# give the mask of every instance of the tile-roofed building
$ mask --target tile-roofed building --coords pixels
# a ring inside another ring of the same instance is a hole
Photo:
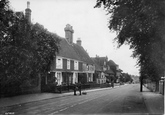
[[[108,60],[107,56],[105,57],[100,57],[96,55],[95,59],[96,59],[98,64],[103,67],[104,65],[105,67]]]
[[[113,60],[109,60],[108,63],[110,65],[112,65],[117,66],[117,65]]]
[[[92,58],[93,61],[95,66],[95,71],[99,71],[99,72],[103,71],[102,67],[98,64],[95,58]]]
[[[67,24],[65,28],[64,27],[65,33],[65,38],[61,38],[59,53],[56,54],[56,58],[53,63],[51,67],[51,75],[56,78],[57,85],[74,84],[78,82],[84,83],[93,81],[93,77],[94,69],[95,69],[93,61],[91,59],[88,54],[81,45],[81,40],[77,40],[77,43],[73,43],[73,35],[74,31],[71,25]]]
[[[109,68],[110,67],[114,74],[114,78],[113,78],[115,82],[120,78],[122,70],[120,68],[119,70],[119,65],[116,64],[113,60],[109,60],[107,64],[108,64]]]
[[[108,71],[108,68],[105,72],[105,73],[110,74],[112,74],[113,76],[114,72],[110,69]]]
[[[96,55],[97,56],[91,59],[95,62],[95,69],[96,67],[95,71],[94,78],[96,81],[96,83],[101,84],[105,83],[107,79],[106,78],[106,72],[104,72],[108,69],[106,63],[107,65],[108,59],[107,57],[100,57]]]

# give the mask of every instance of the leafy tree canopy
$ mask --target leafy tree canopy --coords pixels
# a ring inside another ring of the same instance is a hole
[[[100,7],[103,5],[105,9],[110,16],[109,20],[109,24],[108,28],[113,31],[117,31],[117,37],[114,39],[118,42],[119,46],[120,46],[125,43],[130,45],[130,48],[133,49],[133,54],[132,56],[138,59],[138,63],[137,63],[141,68],[141,73],[144,73],[144,68],[147,75],[152,76],[157,75],[156,77],[160,76],[165,70],[165,38],[165,7],[165,1],[163,0],[97,0],[96,6],[94,7]]]
[[[1,86],[5,87],[7,85],[16,83],[22,85],[20,84],[24,81],[22,80],[27,80],[32,76],[37,78],[37,74],[41,73],[42,74],[46,74],[49,70],[50,72],[50,66],[51,62],[54,58],[56,56],[56,52],[58,52],[59,44],[59,40],[57,35],[48,31],[41,25],[37,23],[36,24],[32,24],[28,22],[24,15],[20,16],[18,15],[10,9],[8,0],[1,0],[0,3],[0,71],[1,69],[0,76],[0,82]]]

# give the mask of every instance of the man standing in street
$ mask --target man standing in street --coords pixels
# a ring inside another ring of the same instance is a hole
[[[75,96],[76,94],[77,84],[75,83],[73,87],[74,93]]]
[[[81,90],[82,86],[81,88],[81,82],[78,83],[78,89],[81,96]]]

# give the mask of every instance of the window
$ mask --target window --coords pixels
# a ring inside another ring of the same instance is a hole
[[[74,70],[78,70],[78,61],[74,61]]]
[[[87,69],[88,70],[89,70],[89,66],[88,63],[86,67]]]
[[[92,78],[91,73],[88,73],[88,81],[91,82],[92,80]]]
[[[95,69],[93,65],[88,65],[88,70],[90,71],[94,71]]]
[[[88,67],[87,69],[87,64],[83,63],[83,71],[87,71]]]
[[[62,59],[60,58],[56,58],[56,69],[62,69]]]
[[[62,76],[60,72],[57,72],[56,76],[57,75],[56,77],[57,79],[57,85],[61,85],[61,76]]]
[[[67,69],[70,69],[70,60],[67,60]]]

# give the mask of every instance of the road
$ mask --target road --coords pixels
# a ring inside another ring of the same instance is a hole
[[[11,113],[18,115],[45,115],[66,114],[124,114],[122,113],[128,114],[139,113],[143,114],[148,113],[148,112],[141,93],[139,93],[139,84],[129,84],[119,87],[106,89],[104,90],[90,92],[89,91],[87,95],[78,95],[76,96],[72,95],[64,97],[50,99],[19,105],[17,105],[9,107],[3,109],[3,112],[7,112],[13,114]]]

